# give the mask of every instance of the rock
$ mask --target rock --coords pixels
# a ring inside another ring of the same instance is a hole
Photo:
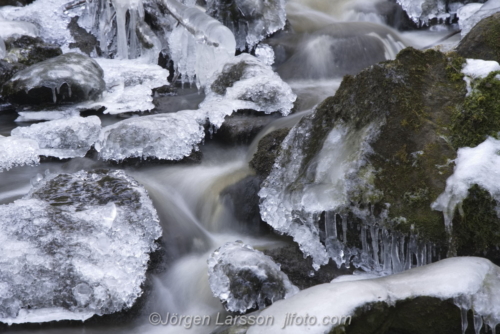
[[[225,117],[224,122],[213,136],[216,139],[221,141],[225,144],[233,145],[250,144],[252,141],[263,128],[276,118],[276,115],[268,116],[264,115],[243,114],[240,112]]]
[[[26,66],[18,63],[10,63],[4,60],[0,60],[0,87],[6,82],[11,79],[14,74],[25,68],[26,68]]]
[[[252,159],[249,163],[250,167],[254,168],[257,174],[262,177],[267,177],[271,171],[275,161],[281,150],[281,144],[286,136],[289,134],[290,129],[285,128],[283,129],[279,129],[272,132],[263,137],[259,142],[257,151],[254,155]]]
[[[12,102],[20,104],[58,103],[83,101],[96,98],[105,90],[105,83],[103,79],[103,71],[99,65],[92,59],[86,56],[75,53],[68,53],[57,57],[48,59],[36,64],[16,73],[2,88],[2,95]]]
[[[0,206],[1,225],[0,230],[2,263],[0,271],[1,282],[0,299],[0,321],[6,323],[46,322],[57,320],[85,320],[96,314],[110,314],[130,308],[141,294],[150,253],[158,247],[155,242],[162,234],[157,214],[145,190],[122,171],[92,170],[69,174],[47,175],[45,179],[39,177],[28,195],[10,204]]]
[[[18,7],[25,6],[33,2],[35,0],[0,0],[0,7],[3,6],[16,6]]]
[[[6,48],[8,52],[7,58],[10,62],[23,64],[29,66],[47,59],[56,57],[62,54],[60,47],[54,44],[46,43],[40,38],[24,35],[20,37],[11,37],[5,40]]]
[[[69,44],[69,48],[72,49],[77,48],[83,52],[90,56],[92,52],[99,50],[96,54],[100,54],[100,50],[98,46],[98,41],[96,37],[78,25],[79,16],[71,17],[71,20],[67,27],[75,41],[75,42]]]
[[[313,267],[311,258],[305,258],[297,245],[292,245],[273,249],[265,250],[264,253],[272,258],[280,267],[283,272],[287,275],[291,282],[301,290],[308,288],[312,286],[324,283],[328,283],[338,276],[352,274],[353,269],[347,269],[343,267],[339,269],[333,261],[331,261],[326,265],[315,271]]]
[[[215,297],[219,298],[228,311],[243,314],[251,310],[261,309],[278,300],[289,297],[298,292],[298,288],[291,284],[288,278],[271,258],[256,250],[240,241],[227,243],[213,252],[207,261],[210,287]]]
[[[382,242],[390,231],[398,231],[407,235],[401,242],[418,245],[408,240],[409,235],[418,233],[420,240],[427,240],[443,248],[447,247],[447,240],[442,212],[431,210],[431,205],[444,190],[447,178],[453,171],[449,161],[456,157],[456,147],[449,143],[458,135],[452,129],[456,127],[454,114],[463,107],[466,91],[461,72],[463,58],[434,51],[421,52],[408,47],[399,53],[396,60],[375,65],[354,76],[346,76],[336,94],[322,102],[311,116],[305,116],[286,138],[276,164],[260,190],[262,218],[281,233],[289,234],[298,241],[303,252],[313,257],[315,266],[326,263],[337,254],[343,259],[339,264],[349,261],[351,254],[347,255],[346,240],[341,236],[342,224],[352,223],[359,229],[367,228],[366,233],[357,236],[363,243],[375,238],[378,249],[366,248],[370,252],[374,251],[374,262],[366,266],[373,270],[383,263],[385,254],[390,254],[389,242]],[[394,259],[385,265],[397,271],[414,264]],[[321,238],[320,222],[325,222],[326,236],[332,235],[332,243]],[[361,256],[357,265],[371,262]],[[368,230],[375,225],[386,230]],[[426,254],[424,245],[416,254]],[[406,250],[398,258],[405,259]],[[424,256],[425,262],[430,260],[428,256]]]
[[[487,60],[492,60],[500,62],[500,13],[496,13],[482,20],[476,25],[472,29],[461,41],[456,50],[457,53],[463,57]]]

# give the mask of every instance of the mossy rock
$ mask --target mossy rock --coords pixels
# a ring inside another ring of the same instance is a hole
[[[56,57],[62,54],[62,51],[58,45],[44,42],[41,38],[24,35],[20,37],[11,37],[5,40],[6,49],[8,53],[6,58],[18,63],[29,66],[47,59]]]
[[[260,176],[264,178],[268,176],[271,171],[275,161],[281,150],[281,144],[291,129],[285,128],[273,131],[266,135],[259,141],[257,150],[249,164],[256,172]]]
[[[496,13],[482,20],[475,26],[472,29],[462,40],[457,48],[457,53],[463,57],[487,60],[492,60],[500,62],[500,13]]]

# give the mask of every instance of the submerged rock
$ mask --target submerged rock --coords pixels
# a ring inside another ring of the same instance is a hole
[[[291,130],[287,128],[276,130],[270,133],[265,136],[259,141],[257,150],[249,164],[250,167],[254,168],[257,174],[262,177],[267,177],[271,171],[275,161],[279,154],[281,150],[281,144],[290,131]]]
[[[34,139],[38,144],[39,148],[38,155],[53,156],[61,159],[66,158],[84,157],[98,138],[101,128],[101,120],[96,116],[90,116],[85,118],[78,116],[34,124],[28,127],[19,127],[12,130],[11,135],[15,137]]]
[[[225,144],[233,145],[250,144],[252,141],[262,129],[277,117],[272,116],[236,113],[235,114],[225,117],[224,122],[213,136],[216,139],[221,141]]]
[[[0,255],[0,321],[8,324],[15,323],[44,322],[58,320],[85,320],[96,314],[109,314],[130,308],[141,294],[149,259],[149,253],[156,248],[155,240],[162,235],[156,211],[145,190],[122,171],[94,170],[69,174],[49,175],[35,184],[27,196],[10,204],[0,206]]]
[[[269,257],[240,241],[227,243],[215,251],[208,260],[209,283],[215,297],[219,298],[228,311],[243,314],[251,310],[263,308],[278,300],[289,297],[298,292],[298,288],[291,284],[287,276],[281,271],[279,266]]]
[[[69,53],[40,62],[16,73],[2,88],[2,94],[10,101],[20,104],[56,103],[84,101],[98,97],[105,90],[105,83],[103,79],[103,71],[99,65],[92,59],[86,56],[75,53]]]
[[[461,41],[456,50],[457,53],[463,57],[487,60],[492,60],[500,62],[500,13],[496,13],[483,19],[476,25],[471,30]]]

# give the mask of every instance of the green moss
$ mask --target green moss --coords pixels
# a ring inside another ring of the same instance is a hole
[[[469,190],[467,198],[463,201],[461,210],[457,209],[453,221],[453,232],[457,245],[457,250],[459,255],[478,255],[483,256],[486,252],[495,247],[500,245],[500,220],[497,214],[496,208],[498,204],[491,196],[489,192],[474,184]]]
[[[451,139],[452,143],[455,148],[476,146],[485,140],[487,136],[498,138],[498,132],[500,128],[500,80],[494,78],[499,72],[492,72],[485,78],[476,80],[472,82],[472,92],[465,99],[463,106],[455,109],[453,116],[451,129],[452,133]]]

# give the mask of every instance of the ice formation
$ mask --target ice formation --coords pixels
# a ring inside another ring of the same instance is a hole
[[[224,304],[227,310],[241,314],[254,309],[262,309],[278,300],[290,297],[298,292],[298,288],[291,283],[286,275],[281,271],[279,266],[269,257],[240,241],[227,243],[214,251],[208,260],[208,271],[210,287],[215,297],[219,298]]]
[[[461,72],[464,74],[464,80],[467,86],[467,96],[472,92],[473,87],[472,87],[474,79],[484,78],[487,77],[490,72],[496,71],[500,71],[500,64],[495,61],[489,61],[478,59],[467,59]]]
[[[16,118],[15,122],[25,122],[46,121],[50,121],[65,118],[73,117],[81,115],[79,111],[72,108],[68,110],[58,111],[18,111],[18,118]]]
[[[42,322],[67,319],[85,320],[94,314],[109,314],[129,308],[142,293],[141,285],[144,281],[150,252],[156,248],[155,242],[162,234],[156,212],[145,190],[122,171],[94,170],[69,174],[49,175],[44,179],[40,178],[27,196],[10,204],[0,206],[0,321],[6,323]]]
[[[313,265],[315,269],[333,259],[339,267],[343,264],[370,271],[385,273],[398,272],[431,262],[434,250],[433,245],[419,242],[416,235],[403,235],[383,228],[386,217],[383,211],[377,219],[373,218],[372,209],[367,206],[363,209],[351,205],[350,198],[362,196],[362,201],[370,202],[369,198],[376,198],[379,194],[370,181],[373,177],[373,167],[367,162],[366,157],[372,150],[369,144],[377,136],[382,120],[376,120],[361,129],[353,129],[339,121],[329,133],[318,154],[314,157],[308,157],[306,142],[311,139],[315,113],[306,116],[292,129],[282,143],[282,149],[269,176],[263,183],[259,192],[261,217],[278,232],[292,236],[304,254],[312,257]],[[348,247],[347,229],[358,229],[362,248]],[[307,164],[306,159],[313,162]]]
[[[232,59],[235,53],[236,44],[233,33],[218,21],[209,16],[197,8],[184,5],[174,0],[165,0],[168,9],[171,13],[180,23],[172,32],[169,37],[170,53],[171,59],[173,60],[176,72],[180,74],[183,83],[194,83],[196,78],[196,82],[199,88],[207,86],[211,81],[214,74],[222,69],[225,63]]]
[[[325,325],[324,319],[347,317],[353,316],[357,308],[380,302],[385,302],[392,306],[395,302],[422,296],[436,297],[443,300],[454,298],[458,306],[474,312],[475,318],[479,320],[474,322],[476,333],[480,332],[483,322],[491,329],[500,323],[500,268],[486,259],[470,257],[451,258],[401,273],[380,278],[349,281],[335,280],[331,283],[318,285],[304,290],[284,301],[278,301],[260,313],[260,317],[273,317],[274,321],[272,325],[266,327],[266,333],[272,334],[277,333],[294,334],[305,333],[318,334],[329,333],[340,321],[336,323],[329,322]],[[312,322],[284,326],[287,315],[296,314],[298,310],[305,310],[301,315],[303,321],[306,313],[318,321],[312,325]],[[248,334],[257,334],[262,332],[262,326],[249,327]]]
[[[483,19],[492,15],[500,11],[500,0],[490,0],[485,3],[481,5],[477,3],[471,3],[461,8],[459,14],[459,23],[461,30],[461,36],[463,37],[467,35],[473,27]]]
[[[500,201],[500,176],[498,173],[498,166],[500,166],[500,140],[488,137],[484,142],[473,148],[468,147],[460,148],[457,153],[456,164],[453,174],[447,179],[445,191],[440,195],[432,205],[433,209],[443,212],[446,230],[451,239],[453,217],[457,207],[468,195],[468,191],[474,184],[478,185],[488,191],[495,200]]]
[[[188,110],[170,114],[162,114],[131,118],[103,128],[95,147],[99,153],[99,157],[104,160],[115,160],[119,161],[128,158],[153,158],[171,160],[179,160],[190,155],[204,137],[204,130],[203,125],[206,119],[203,112]]]
[[[286,21],[285,0],[279,0],[260,1],[248,0],[234,0],[230,1],[210,0],[207,3],[207,13],[222,22],[231,29],[235,36],[237,49],[242,51],[247,48],[251,50],[261,41],[270,35],[284,27]]]
[[[167,79],[169,74],[168,70],[164,69],[157,65],[153,64],[148,64],[139,59],[127,60],[104,59],[100,58],[95,60],[102,68],[104,72],[104,78],[106,90],[98,101],[90,103],[85,103],[76,107],[80,109],[106,107],[104,113],[115,114],[127,112],[137,112],[150,110],[154,109],[152,93],[152,89],[169,84]]]
[[[10,169],[17,166],[28,165],[35,165],[39,163],[39,159],[38,152],[39,148],[36,141],[29,139],[13,137],[6,137],[0,136],[0,172]]]
[[[38,63],[16,73],[3,87],[3,92],[7,91],[12,98],[18,100],[19,103],[29,103],[29,99],[46,100],[47,97],[37,92],[30,96],[30,91],[44,87],[52,90],[52,96],[47,99],[54,103],[64,101],[78,101],[92,99],[100,95],[105,90],[105,83],[103,79],[103,70],[95,61],[87,56],[76,53],[67,53],[60,56],[48,59]]]
[[[27,35],[33,37],[38,37],[38,29],[34,24],[27,22],[5,21],[0,18],[0,38],[6,39],[14,36],[18,36]]]
[[[464,5],[458,2],[449,3],[443,0],[397,0],[397,3],[401,5],[411,19],[418,24],[428,25],[430,20],[437,19],[439,23],[443,23],[446,20],[452,18],[457,14],[457,10]]]
[[[2,38],[1,36],[0,39],[0,59],[1,59],[5,58],[6,54],[6,47],[3,39]]]
[[[84,157],[88,151],[97,139],[99,135],[101,127],[101,120],[96,116],[82,117],[77,116],[69,118],[56,120],[35,124],[28,127],[18,127],[11,131],[11,136],[32,139],[38,143],[39,149],[38,154],[40,155],[57,157],[61,159],[65,158]]]

